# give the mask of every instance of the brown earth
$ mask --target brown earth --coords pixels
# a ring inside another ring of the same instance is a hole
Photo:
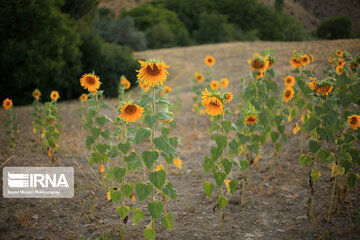
[[[239,189],[233,196],[229,196],[230,202],[224,211],[224,235],[220,237],[218,229],[218,212],[212,210],[216,203],[216,194],[209,200],[205,195],[201,184],[205,181],[212,181],[212,176],[204,173],[202,166],[204,156],[208,154],[212,143],[209,138],[207,118],[191,112],[192,104],[191,86],[194,82],[193,75],[195,71],[205,71],[203,60],[206,55],[213,55],[216,60],[213,74],[218,78],[227,77],[230,82],[231,91],[236,95],[240,78],[245,76],[250,72],[247,62],[254,52],[270,49],[275,50],[277,81],[281,85],[284,77],[290,70],[289,58],[295,49],[315,56],[315,62],[311,66],[319,76],[328,56],[334,53],[335,49],[344,49],[353,54],[360,52],[360,40],[335,40],[337,41],[291,42],[253,42],[231,43],[147,51],[135,53],[137,58],[158,57],[164,60],[170,67],[170,78],[167,83],[174,90],[170,97],[175,101],[181,98],[181,110],[175,117],[178,128],[170,133],[181,138],[182,144],[178,150],[183,161],[183,169],[179,170],[172,167],[168,179],[175,185],[179,199],[169,202],[168,209],[174,213],[174,228],[170,232],[157,225],[157,239],[356,239],[360,236],[359,215],[356,211],[360,208],[360,195],[359,186],[349,191],[344,205],[339,214],[333,213],[329,224],[325,220],[329,204],[331,184],[329,173],[331,169],[322,163],[319,168],[323,176],[316,182],[315,193],[315,219],[311,221],[307,218],[306,212],[309,193],[307,182],[309,167],[301,168],[298,161],[299,151],[298,147],[299,141],[298,136],[290,134],[293,126],[289,125],[286,129],[290,136],[279,157],[275,160],[272,176],[269,171],[272,145],[266,144],[257,168],[252,168],[252,182],[251,189],[246,191],[246,205],[242,209],[239,204]],[[106,201],[106,191],[95,186],[98,176],[97,169],[89,167],[87,161],[89,154],[85,146],[86,131],[81,130],[78,101],[66,101],[60,103],[60,113],[64,127],[62,131],[57,166],[73,166],[75,170],[75,197],[70,199],[0,199],[0,239],[78,239],[82,237],[89,239],[101,236],[111,236],[107,239],[117,239],[116,231],[120,229],[120,220],[115,211],[115,205]],[[20,131],[16,138],[18,144],[13,155],[6,151],[5,127],[1,126],[0,153],[1,169],[5,166],[50,166],[51,164],[46,154],[42,152],[38,136],[32,133],[31,118],[32,106],[15,107],[18,117],[18,124]],[[143,239],[142,230],[148,222],[149,216],[145,214],[145,219],[136,228],[131,218],[125,226],[130,234],[128,238]],[[116,114],[117,99],[106,99],[111,108],[102,112],[113,119]],[[242,174],[234,169],[230,176],[238,179],[242,178]],[[5,110],[0,110],[1,123],[5,121]],[[138,89],[134,89],[132,97],[138,96]],[[132,180],[142,176],[135,175],[128,178]],[[137,204],[128,202],[130,206],[144,206]],[[90,210],[91,205],[95,206],[95,211]],[[138,148],[147,147],[145,143]]]

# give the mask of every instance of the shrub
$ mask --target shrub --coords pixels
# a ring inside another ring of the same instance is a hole
[[[330,18],[322,22],[320,26],[318,28],[316,32],[318,37],[320,38],[327,39],[338,39],[351,38],[353,35],[352,22],[350,18],[343,16],[345,17],[338,17]]]

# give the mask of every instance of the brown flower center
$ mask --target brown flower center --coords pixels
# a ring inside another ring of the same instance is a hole
[[[308,62],[308,58],[307,57],[303,57],[305,58],[302,58],[303,63],[304,62]]]
[[[353,116],[355,117],[352,117],[350,122],[353,126],[354,125],[357,123],[357,117]]]
[[[208,63],[212,63],[212,59],[210,58],[208,58],[207,61]]]
[[[130,115],[134,114],[137,110],[137,107],[134,105],[130,105],[125,108],[125,113]]]
[[[248,122],[255,122],[257,120],[251,116],[248,118]]]
[[[158,64],[152,63],[148,65],[147,64],[146,70],[149,75],[155,76],[159,74],[160,72],[160,68],[156,65]]]
[[[286,91],[285,96],[288,97],[291,95],[290,91]]]
[[[6,107],[7,105],[9,107],[11,104],[8,100],[6,103]]]
[[[254,59],[256,60],[253,60],[253,66],[255,69],[259,69],[263,68],[264,65],[262,61],[258,59]]]
[[[95,78],[91,76],[88,76],[86,79],[87,84],[92,85],[96,84],[95,83]]]
[[[220,105],[216,103],[212,102],[210,102],[209,105],[211,105],[213,107],[219,107]]]

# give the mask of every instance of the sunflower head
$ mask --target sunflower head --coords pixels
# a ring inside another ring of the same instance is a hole
[[[255,75],[256,79],[259,79],[263,77],[263,72],[261,71],[257,72],[255,72]]]
[[[148,59],[145,61],[140,61],[142,60],[137,61],[140,63],[141,68],[139,70],[135,70],[138,72],[137,77],[140,81],[144,81],[149,87],[153,87],[156,85],[160,86],[163,85],[163,82],[166,81],[168,73],[167,68],[170,68],[163,61],[155,59]]]
[[[339,66],[343,67],[345,64],[346,63],[343,58],[339,58],[338,61],[337,67],[338,66]]]
[[[283,97],[283,101],[287,103],[289,101],[292,99],[295,93],[294,89],[290,87],[287,87],[284,91]]]
[[[333,62],[333,58],[331,56],[328,58],[328,62],[331,63]]]
[[[144,108],[140,107],[136,104],[131,104],[129,103],[124,105],[119,109],[120,113],[120,118],[127,122],[134,122],[140,119],[141,118],[144,111]]]
[[[319,85],[318,85],[315,90],[317,94],[318,93],[319,93],[323,96],[327,96],[330,92],[331,94],[331,92],[333,88],[334,87],[327,83]]]
[[[311,62],[314,62],[314,57],[311,53],[310,58]]]
[[[52,91],[50,95],[51,100],[56,101],[57,101],[59,97],[59,93],[56,91]]]
[[[210,83],[210,88],[213,90],[217,90],[219,87],[219,82],[215,80]]]
[[[204,80],[203,74],[201,73],[196,72],[195,75],[196,80],[200,83]]]
[[[258,118],[256,114],[248,114],[245,116],[244,123],[246,125],[254,125],[258,120]]]
[[[11,101],[9,98],[6,98],[3,102],[3,108],[7,110],[9,110],[13,105],[12,99]]]
[[[309,88],[312,90],[316,90],[317,86],[317,81],[315,80],[317,79],[313,80],[312,81],[308,83]]]
[[[87,94],[83,93],[80,97],[80,100],[83,102],[87,101],[88,97]]]
[[[360,116],[358,115],[352,115],[348,117],[348,121],[349,125],[354,129],[352,130],[357,130],[360,126]]]
[[[260,71],[262,72],[266,71],[269,67],[269,61],[268,63],[267,59],[262,58],[260,55],[256,54],[252,56],[252,58],[248,60],[249,65],[250,63],[250,67],[253,71],[260,72]]]
[[[206,101],[203,104],[205,107],[206,112],[210,115],[215,116],[222,114],[223,114],[223,104],[222,99],[217,96],[213,95],[215,96],[208,97]]]
[[[294,56],[290,58],[290,63],[293,68],[301,68],[303,67],[302,62],[302,58],[295,56]]]
[[[93,93],[97,91],[100,87],[101,82],[100,81],[99,77],[93,73],[91,74],[84,74],[80,79],[81,86],[85,89],[89,90],[88,91]]]
[[[215,60],[214,57],[210,56],[206,56],[204,60],[205,64],[209,66],[213,66],[215,64]]]
[[[336,69],[336,71],[338,75],[342,75],[344,70],[343,71],[343,67],[341,66],[337,66]]]
[[[284,83],[286,87],[292,87],[295,83],[295,78],[293,76],[289,75],[284,78]]]
[[[343,55],[343,51],[340,51],[338,48],[335,53],[338,57],[342,57]]]
[[[231,100],[232,102],[233,96],[232,92],[227,92],[229,93],[224,93],[223,98],[224,96],[225,102],[225,103],[229,103]]]
[[[302,56],[301,59],[301,64],[304,66],[308,65],[310,63],[310,59],[308,55],[307,56],[306,54]]]
[[[351,69],[355,69],[359,67],[359,65],[356,60],[352,60],[349,64],[349,66]]]
[[[41,92],[37,89],[35,89],[32,94],[33,97],[38,100],[40,98],[41,94]]]
[[[221,81],[221,88],[226,88],[229,84],[229,82],[227,78],[222,78]]]
[[[272,56],[268,55],[268,57],[267,55],[265,59],[268,63],[268,68],[270,68],[275,64],[275,60]]]
[[[125,78],[123,78],[120,80],[120,84],[124,86],[125,89],[129,89],[131,85],[130,81],[129,81]]]
[[[163,91],[166,93],[170,93],[172,91],[171,87],[167,86],[164,86]]]

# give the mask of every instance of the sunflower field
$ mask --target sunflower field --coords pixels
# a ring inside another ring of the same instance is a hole
[[[0,202],[3,213],[0,220],[5,227],[0,236],[7,239],[30,238],[55,239],[324,239],[355,239],[360,233],[360,167],[360,42],[356,40],[343,40],[302,43],[231,43],[173,49],[152,50],[134,53],[137,61],[132,74],[136,75],[138,88],[124,73],[110,91],[117,92],[117,97],[106,98],[107,80],[100,71],[84,72],[76,81],[82,92],[76,100],[61,101],[62,89],[54,89],[44,98],[40,85],[32,91],[33,105],[18,107],[12,96],[3,96],[1,139],[1,166],[37,166],[48,167],[71,166],[75,169],[75,193],[73,198],[53,199],[14,199],[2,198]]]

